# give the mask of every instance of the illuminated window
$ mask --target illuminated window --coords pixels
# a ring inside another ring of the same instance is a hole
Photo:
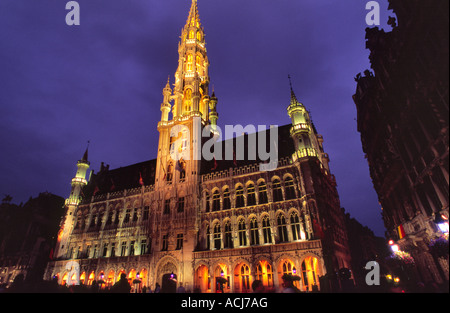
[[[186,71],[192,71],[193,69],[193,58],[192,54],[188,54],[187,56],[186,65]]]
[[[184,107],[185,112],[187,112],[191,111],[192,99],[192,90],[189,88],[188,87],[185,91],[184,102],[185,106]]]
[[[192,30],[190,31],[189,32],[189,39],[194,39],[194,31]]]
[[[199,30],[197,33],[197,40],[200,41],[202,40],[202,34]]]

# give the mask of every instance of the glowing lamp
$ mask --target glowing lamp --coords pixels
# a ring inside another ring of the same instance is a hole
[[[437,215],[434,221],[437,226],[442,233],[448,233],[449,231],[449,224],[448,219],[445,215],[441,214],[442,215]]]
[[[399,251],[399,246],[395,244],[393,244],[392,246],[391,244],[391,249],[394,253]]]

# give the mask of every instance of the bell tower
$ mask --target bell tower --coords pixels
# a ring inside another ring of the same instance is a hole
[[[57,245],[55,250],[55,254],[57,258],[67,255],[69,237],[72,231],[75,216],[74,215],[75,212],[82,199],[82,189],[87,183],[86,177],[86,173],[90,165],[88,158],[88,148],[87,148],[81,160],[77,161],[77,171],[75,176],[71,182],[71,192],[69,197],[65,200],[66,214],[63,224],[59,231],[57,241]]]
[[[170,76],[163,90],[163,101],[161,105],[161,120],[158,124],[158,130],[160,134],[158,152],[156,175],[156,185],[160,187],[178,182],[193,182],[197,180],[200,170],[201,132],[204,126],[209,124],[216,125],[218,117],[216,109],[217,99],[214,94],[210,98],[209,93],[210,80],[208,71],[209,63],[206,51],[205,33],[200,21],[197,0],[193,0],[186,23],[182,30],[178,50],[179,57],[177,69],[175,73],[175,81],[172,89],[170,83]]]

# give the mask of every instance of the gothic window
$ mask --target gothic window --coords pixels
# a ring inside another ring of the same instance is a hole
[[[221,249],[221,228],[219,223],[216,223],[214,227],[214,235],[213,233],[214,239],[214,248],[217,250]]]
[[[286,200],[295,199],[296,195],[295,194],[295,190],[294,183],[292,177],[287,177],[285,181],[285,188]]]
[[[238,224],[238,228],[239,244],[241,246],[246,246],[247,244],[246,231],[246,227],[244,219],[243,218],[239,220]]]
[[[202,34],[199,30],[197,33],[197,40],[200,41],[202,40]]]
[[[247,206],[251,206],[256,204],[255,186],[253,184],[249,184],[247,188]]]
[[[265,244],[270,243],[272,243],[271,230],[270,222],[269,217],[268,215],[265,215],[262,220],[262,226],[264,242]]]
[[[137,213],[138,209],[136,208],[135,208],[133,213],[133,217],[132,221],[135,222],[137,222],[138,218],[138,211]]]
[[[167,182],[172,182],[173,174],[173,165],[170,163],[167,168],[166,179]],[[175,147],[174,148],[174,143],[172,143],[170,147],[171,151],[171,155],[173,152],[175,151],[173,151]]]
[[[289,261],[285,261],[282,266],[282,270],[283,274],[285,274],[296,275],[297,273],[295,266]]]
[[[114,213],[111,211],[108,213],[108,219],[107,217],[106,225],[110,225],[112,224],[113,216]]]
[[[167,235],[163,235],[162,240],[162,246],[161,251],[167,251],[168,249],[168,235],[166,234]]]
[[[188,87],[185,91],[184,102],[184,111],[187,112],[191,111],[192,101],[192,90],[189,88]]]
[[[241,272],[242,286],[243,290],[248,290],[250,289],[249,278],[250,274],[250,270],[248,266],[245,264],[244,263],[241,267]]]
[[[250,244],[253,245],[259,245],[259,238],[258,225],[256,217],[253,217],[250,221]]]
[[[193,58],[192,54],[188,54],[187,56],[186,67],[186,71],[192,71],[193,69]]]
[[[178,203],[177,212],[179,213],[184,212],[185,201],[185,197],[181,197],[178,199]]]
[[[261,181],[258,185],[258,196],[259,204],[263,204],[268,202],[267,193],[267,189],[266,185],[264,181]]]
[[[238,186],[236,189],[236,203],[235,207],[238,208],[243,207],[244,205],[244,190],[242,186]]]
[[[299,240],[301,239],[300,232],[300,224],[299,217],[297,213],[298,212],[293,212],[290,216],[290,221],[293,238],[293,240]]]
[[[226,210],[231,209],[230,192],[228,188],[225,188],[223,192],[223,210]]]
[[[282,193],[281,184],[279,179],[274,179],[272,183],[273,187],[273,202],[283,201]]]
[[[149,206],[145,206],[144,209],[143,216],[143,220],[148,220],[149,216]]]
[[[228,221],[225,223],[224,230],[225,239],[224,242],[224,247],[227,248],[233,248],[232,236],[231,223],[232,222]]]
[[[170,199],[166,199],[164,203],[164,210],[163,214],[170,214]]]
[[[102,257],[106,257],[107,255],[108,244],[105,243],[103,247],[103,252]]]
[[[287,230],[286,221],[284,215],[281,213],[280,213],[277,218],[278,234],[280,243],[281,242],[287,242],[288,240]]]
[[[126,246],[127,244],[125,240],[123,243],[122,241],[121,250],[121,256],[126,256]]]
[[[183,247],[183,234],[177,234],[177,243],[176,250],[181,250]]]
[[[112,243],[111,246],[111,251],[110,255],[111,257],[115,257],[115,243]]]
[[[216,190],[215,192],[214,190],[213,197],[213,211],[219,211],[220,209],[220,194],[218,190]]]
[[[189,39],[194,39],[194,32],[195,31],[191,30],[189,32]]]
[[[103,213],[104,212],[100,213],[97,221],[97,227],[101,227],[102,222],[103,218]]]
[[[130,246],[130,256],[136,255],[135,254],[135,241],[131,241]]]

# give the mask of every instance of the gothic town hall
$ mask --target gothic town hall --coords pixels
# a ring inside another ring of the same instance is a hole
[[[102,165],[100,171],[86,176],[90,166],[87,150],[77,164],[77,172],[71,183],[71,192],[65,203],[67,212],[61,226],[52,260],[47,267],[44,279],[57,278],[60,284],[76,283],[90,285],[95,281],[105,288],[112,286],[123,273],[134,288],[165,286],[169,280],[181,283],[188,290],[200,292],[249,292],[252,282],[257,279],[269,288],[280,289],[283,275],[290,274],[300,278],[293,283],[302,291],[321,290],[327,287],[321,278],[342,268],[350,268],[350,256],[342,211],[334,177],[330,172],[328,155],[323,148],[323,138],[317,131],[305,106],[298,101],[291,85],[290,103],[286,101],[287,114],[292,122],[277,128],[277,162],[270,170],[262,170],[260,158],[252,156],[254,133],[222,141],[223,150],[214,154],[213,159],[191,157],[173,160],[174,151],[189,152],[192,157],[206,141],[201,132],[208,126],[212,133],[217,129],[220,104],[214,93],[210,93],[209,63],[207,54],[204,29],[200,22],[197,1],[193,0],[178,46],[179,58],[173,85],[168,81],[162,91],[161,118],[157,125],[159,141],[156,159],[115,169]],[[245,154],[236,156],[240,142],[244,145]]]

